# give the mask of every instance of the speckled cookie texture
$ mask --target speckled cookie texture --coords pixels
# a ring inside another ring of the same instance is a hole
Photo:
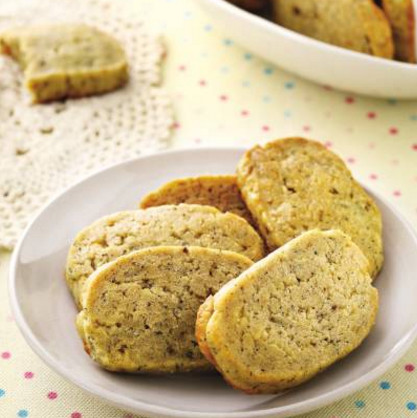
[[[287,28],[322,41],[352,50],[390,59],[393,58],[394,50],[391,27],[383,11],[371,0],[273,0],[275,22]]]
[[[263,242],[255,230],[242,218],[230,213],[223,213],[210,206],[181,204],[182,205],[167,205],[148,209],[119,212],[100,219],[84,229],[76,237],[70,249],[67,260],[66,273],[66,280],[78,306],[82,305],[81,297],[84,284],[90,274],[104,264],[130,252],[143,248],[161,245],[193,245],[233,251],[244,255],[253,260],[257,260],[263,257]]]
[[[416,20],[413,0],[382,0],[383,9],[390,22],[392,28],[395,47],[395,57],[399,60],[412,63],[416,63],[416,49],[415,40]]]
[[[25,83],[32,97],[33,102],[39,103],[62,99],[88,96],[108,92],[126,84],[128,77],[128,65],[124,51],[118,42],[111,36],[95,28],[82,24],[60,24],[39,26],[11,29],[0,34],[0,50],[4,53],[8,54],[18,61],[24,71]]]
[[[302,138],[288,138],[271,142],[263,146],[255,146],[246,153],[239,163],[237,171],[238,183],[244,199],[268,245],[272,251],[303,232],[312,229],[339,229],[348,234],[361,249],[369,260],[369,270],[372,277],[376,276],[383,263],[382,222],[380,211],[372,199],[354,179],[343,161],[320,143]]]
[[[163,185],[159,188],[145,196],[140,203],[140,208],[145,208],[169,204],[176,204],[185,203],[207,205],[213,206],[224,212],[230,212],[245,218],[249,223],[253,224],[253,219],[242,198],[236,182],[236,176],[232,175],[204,175],[206,176],[191,177],[173,180]]]
[[[247,257],[231,252],[199,247],[168,247],[161,246],[140,250],[121,257],[97,270],[87,281],[84,308],[77,317],[77,327],[87,352],[95,361],[108,370],[130,372],[168,372],[202,370],[211,368],[210,364],[200,352],[194,334],[195,320],[198,308],[208,295],[215,293],[221,286],[237,276],[253,264]]]
[[[378,307],[378,291],[372,286],[367,267],[367,260],[361,251],[348,236],[339,231],[323,231],[313,230],[303,234],[257,263],[227,284],[213,297],[209,297],[200,308],[196,325],[196,336],[202,351],[231,385],[248,393],[275,393],[305,382],[358,347],[370,331],[375,321]]]

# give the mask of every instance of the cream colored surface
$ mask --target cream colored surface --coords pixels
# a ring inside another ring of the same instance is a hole
[[[257,58],[254,53],[241,49],[206,15],[197,8],[193,0],[135,0],[130,3],[137,8],[150,27],[162,32],[167,51],[167,57],[164,72],[165,85],[174,100],[177,122],[170,147],[208,146],[213,145],[250,147],[257,142],[285,136],[302,135],[323,140],[347,161],[355,176],[384,196],[401,209],[413,225],[417,227],[417,102],[399,102],[368,99],[334,91],[309,83],[280,70]],[[0,399],[0,416],[15,418],[19,410],[27,410],[30,418],[72,418],[71,414],[80,413],[73,418],[125,418],[130,415],[106,405],[65,381],[44,365],[28,347],[10,317],[6,282],[9,254],[3,251],[0,258],[0,353],[10,352],[10,358],[4,359],[0,356],[0,388],[7,392]],[[417,342],[407,355],[390,372],[367,388],[333,405],[302,417],[307,418],[360,418],[414,417],[416,412],[406,408],[409,402],[416,402],[417,372],[411,368],[417,357]],[[48,392],[56,392],[58,396],[53,401],[48,398]],[[391,388],[384,390],[379,386],[384,381],[389,383]],[[33,372],[33,379],[24,379],[25,372]],[[142,147],[149,149],[148,143]]]

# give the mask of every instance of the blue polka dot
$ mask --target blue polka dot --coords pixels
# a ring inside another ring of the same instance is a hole
[[[285,86],[286,89],[293,89],[295,87],[295,83],[291,81],[287,82],[286,82],[284,86]]]
[[[274,70],[273,68],[266,68],[265,67],[264,72],[266,75],[270,75],[273,74]]]
[[[204,30],[209,32],[210,31],[212,30],[212,25],[208,24],[204,26]]]
[[[406,405],[407,409],[413,411],[417,409],[417,407],[416,403],[412,402],[408,402]]]
[[[0,397],[3,397],[5,394],[6,393],[5,390],[1,389],[0,390]]]
[[[184,17],[187,18],[191,18],[192,16],[192,12],[188,11],[187,10],[184,14]]]
[[[384,381],[380,383],[380,388],[386,390],[391,388],[391,384],[389,382],[385,381]]]
[[[268,103],[271,102],[271,97],[267,96],[264,96],[262,100],[263,100],[264,103]]]
[[[387,101],[388,104],[391,105],[395,105],[397,104],[397,100],[392,98],[389,98]]]
[[[22,418],[30,416],[29,415],[29,414],[27,410],[23,409],[21,410],[19,410],[17,414],[18,417],[22,417]]]
[[[225,74],[229,73],[229,68],[225,66],[220,69],[221,73]]]
[[[365,406],[365,402],[362,400],[359,400],[355,401],[355,406],[358,408],[364,408]]]
[[[246,60],[251,60],[253,56],[252,55],[251,53],[246,53],[245,52],[244,57]]]
[[[249,87],[250,86],[250,82],[248,81],[243,81],[242,84],[243,87]]]
[[[414,121],[417,121],[417,114],[414,114],[410,116],[410,119]]]
[[[231,46],[233,43],[233,41],[232,40],[227,38],[228,39],[224,39],[223,42],[223,44],[227,46]]]
[[[289,110],[285,110],[284,112],[284,116],[287,118],[291,117],[292,116],[292,112]]]

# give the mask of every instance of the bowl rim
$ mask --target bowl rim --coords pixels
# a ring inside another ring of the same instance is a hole
[[[353,59],[374,64],[381,64],[390,68],[399,68],[408,71],[417,71],[417,63],[410,63],[367,54],[324,42],[286,28],[264,17],[248,11],[237,6],[225,0],[197,0],[207,4],[211,3],[211,5],[215,4],[218,8],[227,13],[235,15],[249,22],[257,24],[263,27],[263,29],[277,33],[294,41],[305,46],[309,44],[315,47],[325,53],[329,50],[335,54],[340,55],[345,55],[349,56]]]
[[[339,400],[361,389],[379,377],[399,360],[402,355],[407,351],[417,336],[417,318],[413,327],[398,341],[388,356],[384,357],[383,361],[362,376],[346,384],[318,396],[302,401],[297,402],[290,405],[255,411],[221,412],[204,412],[173,409],[136,400],[133,401],[128,397],[83,381],[75,375],[68,368],[64,367],[46,350],[35,336],[25,319],[19,303],[16,286],[16,274],[20,252],[29,233],[41,214],[62,197],[85,182],[90,181],[106,172],[112,171],[131,164],[140,164],[142,160],[151,159],[157,160],[161,157],[173,157],[183,154],[214,152],[244,153],[247,149],[242,147],[199,147],[195,148],[181,148],[140,156],[100,169],[72,184],[49,200],[37,213],[25,229],[14,250],[10,262],[8,282],[9,297],[12,313],[22,335],[30,347],[46,365],[66,380],[81,388],[90,394],[124,410],[129,410],[136,413],[141,412],[165,416],[183,418],[244,418],[276,415],[277,416],[287,416],[286,414],[299,414],[320,408]],[[417,235],[411,224],[397,208],[378,193],[362,185],[365,189],[382,201],[407,229],[417,245]]]

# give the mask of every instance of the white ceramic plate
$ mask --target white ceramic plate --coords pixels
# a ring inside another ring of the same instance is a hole
[[[417,293],[417,241],[410,227],[394,208],[378,196],[374,196],[383,214],[385,233],[386,259],[384,268],[376,282],[380,292],[380,311],[376,326],[367,340],[358,350],[308,383],[279,396],[248,396],[232,389],[216,374],[200,374],[184,376],[152,376],[115,374],[100,370],[84,352],[74,326],[76,310],[65,283],[63,274],[66,255],[71,241],[79,230],[101,216],[120,210],[136,208],[141,196],[165,182],[179,177],[213,173],[233,173],[238,160],[243,153],[243,149],[198,149],[163,153],[126,162],[100,172],[75,185],[49,203],[29,226],[13,254],[10,276],[10,294],[12,309],[19,327],[32,349],[53,369],[69,380],[87,391],[127,410],[140,413],[168,416],[198,418],[274,416],[284,417],[314,409],[334,401],[368,384],[395,363],[410,345],[416,335],[417,305],[414,298]]]
[[[377,97],[408,99],[417,98],[417,65],[405,63],[379,58],[330,45],[299,34],[279,26],[263,18],[245,11],[223,0],[197,0],[211,14],[216,25],[221,25],[224,29],[234,40],[265,59],[270,61],[280,67],[312,81],[339,89]]]

